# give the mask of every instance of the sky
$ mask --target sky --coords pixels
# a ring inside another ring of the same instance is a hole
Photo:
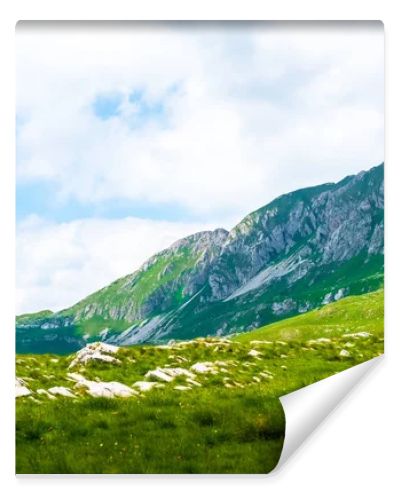
[[[192,232],[223,227],[230,229],[247,214],[282,194],[306,186],[335,181],[383,162],[384,157],[384,51],[383,28],[380,23],[96,23],[61,23],[19,22],[16,31],[17,86],[16,117],[17,314],[51,308],[54,312],[70,305],[113,280],[138,268],[149,256]]]

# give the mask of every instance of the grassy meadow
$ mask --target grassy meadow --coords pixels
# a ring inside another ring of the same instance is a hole
[[[279,397],[383,353],[383,290],[363,295],[349,297],[302,315],[275,323],[248,333],[222,338],[205,338],[159,346],[134,346],[121,348],[114,354],[115,364],[98,361],[70,366],[74,356],[17,354],[16,375],[30,391],[29,395],[17,398],[16,408],[17,473],[266,473],[273,469],[279,460],[284,438],[285,420]],[[135,391],[130,397],[92,397],[85,388],[77,382],[77,376],[96,383],[116,381]],[[51,394],[54,387],[66,388],[72,397]]]

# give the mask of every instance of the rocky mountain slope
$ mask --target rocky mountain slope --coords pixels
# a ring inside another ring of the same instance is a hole
[[[17,352],[71,352],[89,340],[101,339],[119,345],[148,342],[162,343],[172,339],[184,339],[208,335],[226,335],[234,332],[247,331],[314,308],[350,294],[361,294],[383,286],[384,217],[383,164],[340,181],[299,190],[282,196],[247,216],[229,232],[223,229],[191,235],[152,257],[137,271],[116,281],[65,310],[55,313],[47,311],[17,318]]]

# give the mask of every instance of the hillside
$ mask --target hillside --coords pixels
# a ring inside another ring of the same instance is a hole
[[[330,337],[358,331],[365,331],[375,335],[383,336],[384,298],[384,291],[380,290],[362,295],[344,298],[336,302],[298,316],[277,322],[244,334],[240,334],[235,338],[242,342],[249,342],[256,340],[306,341],[322,337]]]
[[[142,343],[162,343],[172,339],[187,339],[208,335],[225,335],[240,331],[245,332],[335,301],[345,296],[365,293],[383,286],[383,164],[338,182],[299,190],[282,196],[247,216],[229,232],[223,229],[195,234],[183,239],[151,258],[137,271],[116,281],[67,309],[57,312],[17,317],[17,352],[72,352],[89,341],[102,340],[119,345]]]

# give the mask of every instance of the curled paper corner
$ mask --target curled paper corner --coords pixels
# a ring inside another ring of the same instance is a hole
[[[278,463],[273,472],[278,472],[297,451],[313,432],[367,374],[383,360],[383,355],[377,357],[310,385],[279,398],[282,404],[285,414],[286,425],[285,436],[282,452]]]

